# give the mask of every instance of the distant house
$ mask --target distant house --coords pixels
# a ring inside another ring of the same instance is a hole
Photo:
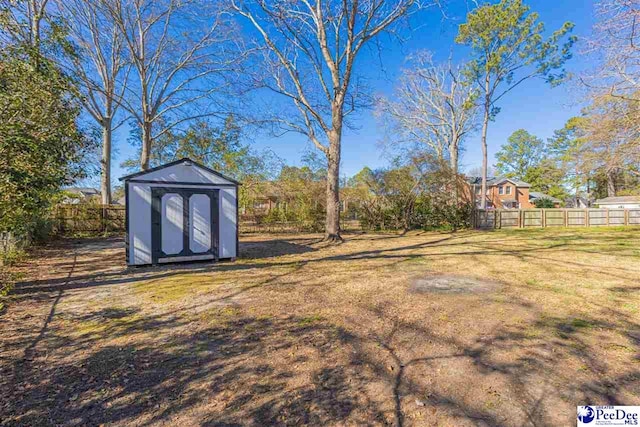
[[[100,198],[100,191],[94,188],[84,187],[72,187],[63,189],[65,195],[62,201],[63,204],[74,204],[90,202]]]
[[[565,201],[565,206],[569,208],[588,208],[592,206],[593,205],[593,201],[594,200],[583,197],[571,197]]]
[[[267,213],[273,209],[281,207],[282,203],[279,196],[274,193],[257,196],[253,201],[252,208],[258,212]]]
[[[640,208],[640,196],[618,196],[614,197],[608,197],[601,199],[595,201],[596,206],[600,208],[610,209],[623,208]]]
[[[554,204],[554,208],[559,208],[562,202],[562,201],[556,198],[550,196],[544,193],[538,192],[530,192],[529,195],[529,200],[531,204],[535,207],[535,204],[536,200],[544,199],[548,199],[552,201]]]
[[[241,215],[251,214],[264,215],[268,214],[272,210],[278,208],[283,208],[286,204],[282,199],[280,192],[276,186],[271,182],[263,182],[261,185],[261,194],[256,195],[247,200],[239,207]]]
[[[523,181],[509,178],[499,177],[489,177],[487,180],[487,192],[485,196],[487,201],[487,208],[506,209],[530,208],[535,207],[530,200],[529,184]],[[482,182],[481,177],[470,177],[466,180],[470,186],[473,195],[477,206],[481,205],[482,192],[481,190]]]

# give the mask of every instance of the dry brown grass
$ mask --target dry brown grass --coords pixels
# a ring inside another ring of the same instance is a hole
[[[15,298],[0,325],[0,419],[12,424],[84,423],[214,425],[333,425],[356,424],[446,425],[560,425],[574,424],[576,404],[637,404],[640,395],[640,229],[593,228],[444,233],[410,233],[406,235],[348,235],[343,245],[324,245],[316,235],[250,235],[242,238],[242,258],[233,263],[203,264],[124,270],[122,246],[118,241],[68,242],[45,250],[36,264],[30,264],[29,281],[18,285]],[[411,283],[440,274],[491,282],[483,291],[416,292]]]

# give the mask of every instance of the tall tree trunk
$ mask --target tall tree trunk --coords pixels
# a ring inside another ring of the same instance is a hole
[[[329,241],[343,241],[340,236],[339,205],[339,170],[341,151],[341,132],[335,130],[329,134],[329,147],[327,156],[328,168],[327,166],[326,212],[325,239]]]
[[[482,155],[483,155],[482,164],[482,172],[481,195],[481,209],[486,209],[487,205],[487,172],[488,166],[487,143],[487,133],[488,125],[490,117],[490,106],[487,101],[485,103],[484,114],[483,121],[481,139]]]
[[[580,186],[580,184],[578,179],[579,173],[577,165],[575,168],[575,172],[574,172],[576,177],[574,182],[575,186],[575,206],[573,207],[578,208],[579,206]],[[587,196],[587,201],[588,199],[588,194]]]
[[[103,126],[102,133],[102,146],[101,169],[101,196],[102,204],[105,205],[111,204],[111,167],[112,123],[111,118],[106,118],[101,125]]]
[[[614,170],[607,170],[607,175],[606,173],[607,181],[607,196],[610,197],[614,197],[616,194],[615,179],[616,171]]]
[[[152,138],[152,122],[144,122],[142,128],[142,136],[141,159],[141,167],[143,171],[149,169]]]
[[[457,205],[459,200],[458,187],[459,186],[458,179],[458,141],[454,139],[449,146],[450,167],[451,171],[452,178],[449,182],[453,182],[454,188],[453,187],[454,200]]]
[[[451,170],[454,176],[457,176],[458,172],[458,158],[459,152],[458,148],[459,144],[458,141],[454,141],[449,147],[450,164]]]

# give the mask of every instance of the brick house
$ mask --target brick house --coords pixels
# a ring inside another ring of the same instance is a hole
[[[486,196],[487,202],[487,208],[506,209],[523,209],[535,207],[530,199],[530,184],[523,181],[509,178],[497,177],[487,177],[487,192]],[[469,177],[467,180],[477,206],[480,206],[482,181],[481,177]]]

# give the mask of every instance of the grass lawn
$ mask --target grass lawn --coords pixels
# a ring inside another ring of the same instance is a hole
[[[179,265],[133,269],[124,269],[124,246],[119,239],[63,241],[37,251],[32,261],[20,267],[26,280],[16,285],[12,301],[0,317],[0,425],[170,424],[175,425],[372,425],[575,425],[577,404],[640,404],[640,228],[583,228],[445,233],[410,233],[406,235],[348,235],[342,245],[325,246],[318,235],[248,235],[241,238],[241,258],[232,263]]]

